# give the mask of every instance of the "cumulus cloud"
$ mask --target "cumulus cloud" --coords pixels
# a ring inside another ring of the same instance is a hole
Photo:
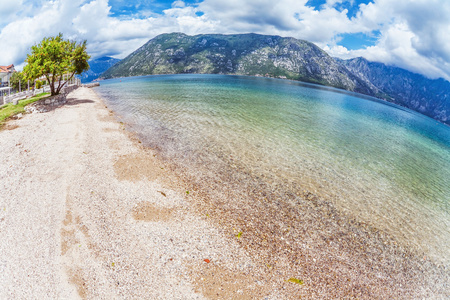
[[[450,29],[450,1],[444,0],[375,0],[367,4],[358,4],[358,0],[327,0],[319,7],[310,7],[307,0],[205,0],[201,1],[175,0],[165,4],[165,10],[161,10],[163,2],[154,0],[148,0],[137,3],[121,0],[54,0],[50,1],[38,0],[0,0],[0,29],[0,44],[2,48],[0,64],[22,64],[31,46],[46,36],[55,35],[62,31],[67,38],[79,40],[88,39],[88,50],[93,57],[111,55],[121,59],[158,34],[170,32],[183,32],[188,34],[211,33],[244,33],[251,32],[294,37],[314,42],[334,56],[345,58],[361,56],[371,60],[398,66],[434,78],[441,77],[450,80],[450,40],[448,36]],[[351,50],[340,44],[340,37],[344,34],[358,33],[367,35],[374,31],[379,32],[376,42],[368,47],[356,50]],[[345,8],[353,9],[351,15]],[[127,14],[119,14],[123,9]]]
[[[401,0],[396,1],[380,0],[362,6],[355,22],[369,29],[379,29],[381,33],[380,37],[375,46],[349,52],[351,56],[359,55],[371,60],[377,61],[396,66],[433,78],[441,77],[450,81],[450,39],[448,38],[450,30],[450,2],[445,0],[419,0],[413,1]]]
[[[341,32],[353,32],[352,23],[346,15],[347,10],[339,11],[328,5],[323,6],[320,11],[316,10],[312,7],[307,6],[307,0],[281,0],[277,1],[269,0],[249,0],[245,1],[237,0],[206,0],[198,5],[198,9],[204,12],[210,18],[221,23],[218,31],[230,33],[252,32],[264,34],[275,34],[299,38],[318,43],[330,40],[337,34]]]
[[[441,77],[449,80],[450,74],[445,71],[449,70],[450,65],[446,62],[437,63],[436,59],[430,56],[425,56],[419,53],[413,46],[413,42],[415,35],[410,30],[407,24],[402,22],[393,24],[382,31],[382,35],[376,45],[368,47],[364,49],[355,50],[351,50],[339,45],[329,46],[325,46],[324,50],[328,52],[330,55],[346,59],[360,56],[364,57],[370,61],[382,62],[386,64],[406,69],[415,73],[419,73],[431,78],[437,78]]]
[[[0,0],[0,26],[2,27],[11,22],[17,20],[20,16],[24,16],[31,10],[28,8],[24,7],[23,2],[24,4],[24,0],[18,0],[14,1],[6,0]]]
[[[185,5],[184,1],[178,0],[176,2],[175,0],[172,4],[172,7],[179,7],[181,8],[186,7],[186,3]]]
[[[26,55],[30,52],[31,46],[39,42],[46,36],[53,36],[61,32],[68,38],[79,41],[87,39],[88,43],[88,52],[94,57],[99,57],[103,55],[110,55],[122,58],[141,46],[151,38],[165,32],[181,31],[191,34],[199,33],[205,31],[213,31],[214,23],[204,16],[200,17],[196,15],[196,9],[182,4],[182,1],[177,1],[173,7],[156,16],[153,15],[147,18],[140,18],[122,19],[111,16],[110,7],[107,0],[96,0],[92,1],[80,0],[63,1],[59,0],[43,1],[39,6],[34,8],[32,16],[18,16],[2,28],[0,32],[0,43],[2,50],[0,57],[0,65],[8,65],[13,62],[19,69],[23,66]],[[9,5],[9,11],[23,14],[24,10],[19,10],[17,5]],[[22,3],[22,8],[27,5],[33,5],[30,3]]]
[[[67,16],[71,14],[73,8],[77,6],[74,2],[52,3],[44,4],[36,13],[33,17],[22,17],[14,21],[3,27],[0,36],[0,43],[2,46],[2,54],[0,57],[0,63],[5,64],[14,63],[19,66],[23,64],[26,55],[32,45],[45,36],[56,34],[54,29],[64,32],[68,27],[61,17],[60,14]]]

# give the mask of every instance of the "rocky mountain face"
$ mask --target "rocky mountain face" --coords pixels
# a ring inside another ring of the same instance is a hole
[[[367,83],[383,99],[419,112],[447,124],[450,124],[450,82],[443,79],[431,80],[421,75],[410,72],[400,68],[388,66],[381,63],[370,62],[361,57],[348,60],[336,60],[343,64],[347,69]]]
[[[369,87],[326,53],[314,44],[292,38],[284,38],[277,36],[269,36],[254,34],[228,35],[221,35],[215,34],[190,36],[180,33],[158,35],[102,75],[104,79],[117,77],[159,74],[198,73],[266,76],[293,79],[330,86],[367,94],[371,94]]]
[[[298,39],[254,34],[244,34],[228,35],[212,34],[191,36],[181,33],[161,34],[150,40],[127,57],[110,68],[101,75],[103,79],[122,77],[159,74],[199,73],[262,76],[290,79],[330,86],[384,99],[420,112],[450,125],[450,83],[442,79],[432,80],[405,70],[378,63],[372,63],[360,57],[346,61],[332,58],[328,54],[312,43]]]
[[[118,59],[110,57],[100,57],[102,58],[94,59],[89,61],[90,69],[87,71],[82,73],[80,76],[83,83],[88,82],[90,82],[96,79],[105,71],[115,64],[121,60],[119,59]]]

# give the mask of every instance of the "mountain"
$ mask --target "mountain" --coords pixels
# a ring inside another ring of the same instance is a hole
[[[292,38],[287,38],[254,34],[225,35],[215,34],[190,36],[180,33],[158,35],[103,74],[102,78],[108,78],[158,74],[197,73],[227,74],[265,76],[285,78],[326,85],[367,94],[372,94],[366,83],[359,79],[317,46],[309,42]]]
[[[370,62],[362,57],[346,60],[338,60],[354,74],[366,82],[371,88],[379,94],[384,94],[386,100],[419,112],[447,124],[450,124],[450,82],[443,79],[431,80],[421,75],[410,72],[400,68],[388,66],[381,63],[374,62]]]
[[[432,80],[402,69],[368,61],[362,58],[346,60],[335,59],[312,43],[294,38],[253,34],[237,34],[233,35],[207,34],[191,36],[181,33],[161,34],[152,39],[124,59],[107,70],[100,76],[104,79],[122,77],[158,74],[199,73],[264,76],[290,79],[330,86],[380,98],[420,112],[447,124],[450,124],[450,83],[442,79]]]
[[[118,59],[110,57],[102,57],[97,59],[89,60],[90,69],[87,71],[82,73],[81,76],[81,80],[83,83],[92,81],[96,79],[105,71],[115,64],[121,60],[119,59]]]

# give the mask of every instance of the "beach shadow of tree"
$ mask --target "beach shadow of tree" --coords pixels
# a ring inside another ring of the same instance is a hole
[[[94,103],[95,103],[95,101],[87,99],[81,99],[71,98],[67,98],[67,102],[61,106],[74,106],[79,104]]]
[[[76,106],[82,104],[96,103],[95,102],[95,101],[87,99],[69,98],[66,99],[66,103],[55,105],[47,105],[40,101],[30,104],[26,110],[29,113],[33,113],[36,111],[40,113],[46,113],[65,106]]]

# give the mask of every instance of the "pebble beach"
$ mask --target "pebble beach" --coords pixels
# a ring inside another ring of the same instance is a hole
[[[65,104],[42,113],[25,114],[22,118],[9,121],[0,132],[0,269],[0,299],[299,299],[448,299],[449,270],[447,266],[399,245],[383,232],[342,213],[325,200],[307,191],[297,195],[260,195],[258,186],[248,187],[254,202],[244,202],[232,189],[226,194],[216,192],[215,185],[220,185],[220,179],[202,184],[192,182],[184,171],[176,168],[170,162],[160,158],[157,150],[147,148],[135,137],[92,89],[81,87],[69,94]],[[282,202],[270,201],[278,197],[291,200]],[[233,171],[224,169],[225,176]]]

